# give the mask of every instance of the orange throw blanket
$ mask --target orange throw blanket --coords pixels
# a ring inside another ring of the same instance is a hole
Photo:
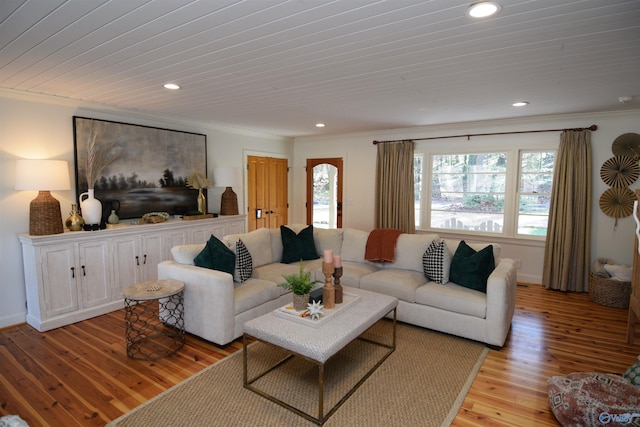
[[[395,258],[395,249],[397,240],[402,231],[397,229],[387,228],[380,229],[374,229],[370,234],[367,241],[365,253],[365,259],[368,261],[381,263],[388,262],[394,262]]]

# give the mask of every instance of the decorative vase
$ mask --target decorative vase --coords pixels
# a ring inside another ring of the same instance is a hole
[[[207,212],[207,207],[206,198],[203,193],[203,191],[200,187],[199,192],[197,198],[197,207],[198,211],[202,214],[206,214]]]
[[[293,305],[295,310],[299,311],[303,311],[307,309],[307,305],[309,301],[309,294],[300,295],[294,294],[293,295]]]
[[[113,209],[112,208],[111,213],[108,218],[107,221],[109,224],[115,224],[119,223],[119,218],[117,214],[115,209]]]
[[[77,204],[73,203],[71,209],[70,216],[66,219],[65,224],[66,228],[72,231],[79,231],[83,229],[84,224],[84,220],[80,214],[77,208]]]
[[[100,201],[94,197],[94,189],[88,189],[88,192],[80,194],[80,203],[82,214],[86,224],[91,225],[100,224],[102,217],[102,205]],[[87,198],[83,199],[84,195]]]

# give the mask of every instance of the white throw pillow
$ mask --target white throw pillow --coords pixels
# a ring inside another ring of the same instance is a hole
[[[253,262],[253,267],[257,267],[269,264],[274,263],[271,246],[271,237],[270,230],[266,228],[259,228],[248,233],[225,236],[224,241],[230,248],[234,248],[237,241],[241,239],[251,255]]]
[[[200,244],[177,245],[171,248],[171,253],[174,259],[177,263],[189,265],[194,265],[194,258],[205,248],[205,243]]]
[[[343,229],[323,229],[314,227],[314,242],[319,256],[323,256],[323,250],[332,249],[334,254],[340,254],[342,249],[343,239]]]
[[[612,279],[622,281],[628,282],[632,281],[632,267],[628,265],[606,264],[604,266],[605,271],[610,275]]]
[[[452,259],[452,255],[447,246],[444,240],[440,240],[434,239],[423,255],[423,268],[425,276],[430,280],[443,285],[449,282],[449,275]]]
[[[343,261],[365,262],[364,258],[366,249],[366,245],[370,232],[348,228],[345,228],[343,232],[343,240],[341,254]]]
[[[395,251],[395,260],[389,267],[406,270],[412,270],[418,272],[423,272],[422,256],[433,240],[440,237],[436,234],[413,234],[403,233],[397,239]]]

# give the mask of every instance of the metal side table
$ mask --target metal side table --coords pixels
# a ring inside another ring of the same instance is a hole
[[[155,280],[136,284],[125,289],[123,293],[125,306],[125,317],[127,352],[128,357],[140,360],[156,360],[174,354],[184,345],[184,302],[183,298],[184,284],[176,280]]]

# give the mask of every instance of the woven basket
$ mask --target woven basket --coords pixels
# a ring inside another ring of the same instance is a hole
[[[590,276],[590,281],[589,292],[591,300],[596,303],[605,306],[617,308],[628,308],[631,291],[631,282],[615,280],[609,278],[605,278],[597,276],[592,273]]]

